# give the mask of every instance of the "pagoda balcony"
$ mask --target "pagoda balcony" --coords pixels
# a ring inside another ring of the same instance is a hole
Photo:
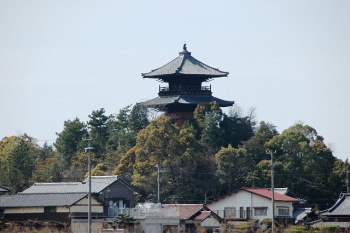
[[[159,86],[159,96],[177,95],[182,94],[193,94],[210,95],[212,94],[211,89],[211,85],[209,86],[198,86],[180,85],[175,85],[177,86],[163,87]]]

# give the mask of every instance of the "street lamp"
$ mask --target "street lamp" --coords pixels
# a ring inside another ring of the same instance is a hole
[[[275,214],[275,206],[274,201],[275,203],[274,192],[274,169],[273,158],[273,154],[277,153],[276,152],[276,150],[274,151],[269,150],[265,152],[267,153],[265,154],[270,154],[271,156],[271,183],[272,199],[272,232],[274,232],[274,228]]]
[[[157,186],[158,190],[157,195],[157,203],[160,203],[160,168],[159,164],[156,164],[155,167],[157,167]]]
[[[89,151],[88,156],[88,191],[88,233],[91,233],[91,150],[95,148],[91,147],[91,138],[87,138],[89,139],[83,139],[88,141],[88,147],[85,148],[85,152]]]

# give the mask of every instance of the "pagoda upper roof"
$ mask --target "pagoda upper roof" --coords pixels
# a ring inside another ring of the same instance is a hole
[[[148,108],[152,108],[161,109],[168,105],[197,105],[200,103],[206,104],[215,101],[219,104],[220,107],[226,107],[234,105],[234,101],[230,101],[224,100],[214,97],[210,95],[205,96],[201,95],[176,95],[172,96],[159,96],[153,99],[144,102],[138,103]]]
[[[186,44],[184,44],[182,53],[181,51],[178,57],[163,66],[148,73],[142,73],[143,78],[153,78],[160,79],[164,81],[168,81],[170,77],[171,78],[182,76],[193,76],[204,78],[203,82],[211,78],[223,77],[227,76],[230,72],[225,72],[207,65],[192,57],[191,52],[188,52],[187,49]]]

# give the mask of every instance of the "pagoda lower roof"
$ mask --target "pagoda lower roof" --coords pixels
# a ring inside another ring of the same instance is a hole
[[[220,99],[210,95],[206,96],[196,95],[175,95],[173,96],[159,96],[156,98],[143,102],[139,103],[139,104],[148,108],[151,108],[162,109],[167,106],[172,105],[193,105],[195,106],[199,104],[207,104],[211,102],[216,101],[219,105],[221,107],[226,107],[234,105],[234,101],[229,101]]]
[[[209,66],[205,64],[191,56],[191,52],[188,52],[186,47],[184,44],[184,51],[180,52],[178,57],[161,67],[151,71],[151,72],[141,74],[145,78],[153,78],[160,79],[164,81],[169,81],[169,78],[179,78],[179,76],[186,76],[187,78],[196,77],[201,77],[204,81],[212,78],[221,77],[226,77],[228,74],[228,72],[220,71],[220,70]]]

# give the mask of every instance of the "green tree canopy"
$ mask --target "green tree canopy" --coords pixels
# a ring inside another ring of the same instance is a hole
[[[69,120],[65,121],[64,124],[64,128],[62,132],[60,133],[56,133],[58,137],[55,143],[54,144],[55,147],[62,157],[65,165],[70,165],[72,160],[76,155],[78,151],[82,151],[84,147],[83,140],[84,137],[87,137],[87,126],[77,118],[76,117],[73,121]]]

